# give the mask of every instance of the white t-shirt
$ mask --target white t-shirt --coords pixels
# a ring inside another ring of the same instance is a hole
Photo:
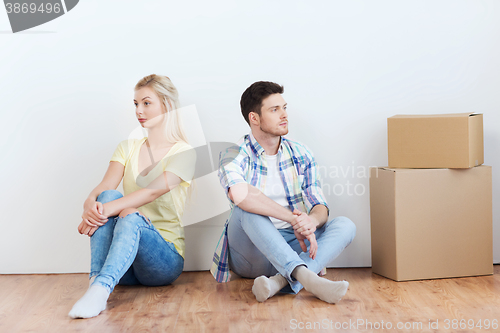
[[[265,183],[264,189],[260,189],[265,195],[285,208],[289,209],[289,205],[286,196],[285,189],[280,175],[279,168],[278,154],[270,156],[268,155],[265,156],[267,162],[268,172]],[[291,227],[289,223],[275,218],[271,216],[270,218],[274,225],[278,229],[286,228]]]

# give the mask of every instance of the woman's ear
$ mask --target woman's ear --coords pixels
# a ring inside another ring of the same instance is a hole
[[[166,104],[165,103],[166,108],[166,112],[171,112],[169,111],[173,110],[172,103],[170,99],[169,98],[165,98]]]

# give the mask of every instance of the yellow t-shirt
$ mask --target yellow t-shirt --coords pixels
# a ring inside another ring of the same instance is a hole
[[[123,181],[124,194],[127,195],[145,187],[164,172],[168,171],[178,176],[182,181],[179,186],[159,197],[152,202],[137,208],[140,212],[150,219],[155,227],[166,241],[173,243],[179,254],[183,257],[185,252],[184,230],[181,223],[181,218],[184,211],[184,206],[187,194],[187,189],[190,185],[194,172],[196,157],[195,150],[188,144],[180,141],[176,143],[153,169],[144,177],[138,174],[138,158],[140,149],[146,138],[141,139],[135,139],[125,140],[120,143],[112,156],[111,161],[117,161],[125,166]]]

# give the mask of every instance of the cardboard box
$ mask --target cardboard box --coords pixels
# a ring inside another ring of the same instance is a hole
[[[424,115],[398,115],[388,118],[388,147],[389,167],[394,168],[470,168],[484,163],[483,133],[483,114],[463,113],[461,114]]]
[[[481,166],[469,169],[407,169],[371,168],[370,185],[372,272],[397,281],[487,275],[493,273],[492,227],[492,174],[490,166]]]

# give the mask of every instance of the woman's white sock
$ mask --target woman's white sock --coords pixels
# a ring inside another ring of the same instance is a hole
[[[72,318],[90,318],[99,315],[101,311],[105,310],[107,301],[109,294],[107,290],[103,287],[99,285],[92,285],[87,291],[81,299],[77,301],[71,310],[68,315]]]

